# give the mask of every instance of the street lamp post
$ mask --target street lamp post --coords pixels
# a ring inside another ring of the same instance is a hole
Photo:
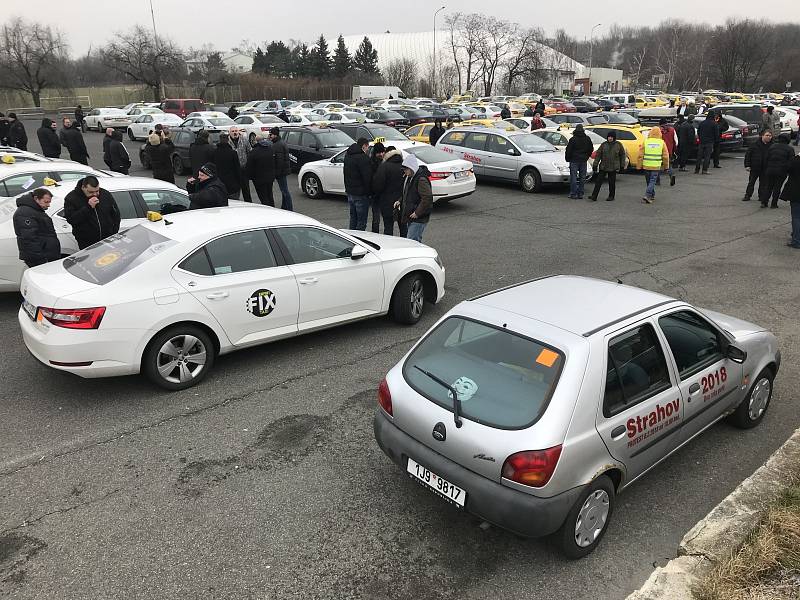
[[[150,9],[154,35],[154,46],[157,52],[160,50],[159,45],[159,41],[157,35],[155,20],[154,15],[153,4],[152,0],[149,0]],[[166,98],[166,93],[164,84],[163,79],[159,76],[159,82],[160,94],[162,99]]]
[[[436,93],[437,81],[436,58],[436,18],[439,13],[447,7],[442,6],[434,12],[433,19],[433,96],[435,100],[437,97]]]
[[[593,37],[595,29],[603,25],[599,23],[592,27],[590,35],[590,45],[589,68],[589,95],[591,95],[591,86],[592,86],[591,82],[593,63]]]

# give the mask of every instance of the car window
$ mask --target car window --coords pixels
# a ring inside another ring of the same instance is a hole
[[[437,145],[442,144],[450,145],[455,146],[463,146],[466,136],[466,132],[450,132],[445,135],[444,139],[440,141]]]
[[[173,145],[187,145],[189,136],[186,132],[178,132],[174,134],[173,141]]]
[[[276,262],[264,230],[254,230],[234,234],[219,238],[208,243],[205,248],[211,264],[213,274],[218,275],[242,272],[268,268],[276,266]]]
[[[599,124],[607,122],[605,117],[601,116],[591,116],[587,118],[589,123],[592,124]]]
[[[184,102],[184,107],[187,112],[202,111],[204,108],[203,102],[189,100]]]
[[[130,191],[125,190],[121,191],[114,191],[110,192],[119,209],[120,213],[121,219],[133,219],[140,218],[136,210],[136,206],[132,195]]]
[[[339,154],[335,155],[335,156],[332,160],[333,163],[339,164],[343,164],[346,154],[346,152],[340,152]]]
[[[288,251],[291,262],[297,264],[350,257],[354,244],[346,239],[325,230],[309,227],[285,227],[274,230]]]
[[[165,214],[173,213],[189,207],[189,197],[172,190],[140,190],[139,192],[145,202],[148,210],[155,211]]]
[[[3,180],[6,190],[6,196],[15,196],[34,189],[42,185],[45,178],[50,175],[46,172],[36,172],[12,176]]]
[[[556,387],[564,360],[564,354],[557,349],[510,331],[454,315],[443,321],[417,346],[404,363],[403,376],[412,388],[432,402],[450,410],[453,406],[452,392],[433,378],[438,378],[454,388],[458,396],[460,413],[466,418],[494,427],[508,429],[521,429],[531,426],[543,414]]]
[[[309,148],[318,147],[318,143],[314,135],[307,132],[302,132],[302,141],[300,145]]]
[[[419,135],[422,133],[422,126],[418,125],[416,125],[406,130],[405,134],[407,137],[411,137]]]
[[[68,181],[76,181],[85,177],[90,173],[80,172],[59,171],[56,174],[59,180],[63,182]]]
[[[302,133],[301,131],[289,131],[286,135],[286,144],[292,145],[299,146],[300,144]]]
[[[688,377],[709,365],[723,358],[721,334],[711,325],[695,313],[688,311],[681,311],[659,318],[659,324],[665,336],[677,366],[681,379]]]
[[[469,133],[464,143],[464,147],[476,150],[484,150],[488,136],[488,134],[484,133],[474,133]]]
[[[150,115],[146,115],[139,119],[141,119],[141,122],[148,123],[152,123],[154,120],[154,118]]]
[[[603,414],[608,418],[636,404],[670,388],[671,384],[664,355],[653,328],[650,324],[644,324],[632,330],[615,337],[609,343],[606,383],[603,404]]]
[[[628,141],[633,141],[637,139],[635,135],[632,132],[624,130],[617,130],[617,139],[621,141],[623,140]]]
[[[240,124],[252,124],[254,120],[250,117],[239,117],[234,121]]]
[[[509,141],[498,135],[489,135],[486,147],[486,151],[490,152],[503,154],[507,154],[509,149],[513,148]]]
[[[204,276],[209,276],[213,275],[211,264],[205,249],[204,247],[199,249],[181,262],[178,267],[187,272]]]
[[[597,127],[592,129],[595,133],[605,139],[607,138],[609,132],[613,131],[612,130],[607,128],[601,127]]]

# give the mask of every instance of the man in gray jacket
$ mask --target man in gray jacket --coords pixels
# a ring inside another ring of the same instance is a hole
[[[232,126],[229,131],[229,143],[237,153],[240,165],[240,179],[242,199],[247,202],[252,202],[250,190],[250,182],[245,168],[247,163],[247,159],[252,149],[248,139],[242,135],[242,131],[238,127]]]

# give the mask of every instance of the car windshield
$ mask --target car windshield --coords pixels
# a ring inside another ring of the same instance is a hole
[[[379,113],[381,119],[385,119],[389,120],[396,119],[405,119],[402,115],[394,111],[384,111]]]
[[[144,226],[138,225],[124,232],[112,235],[104,240],[74,254],[64,260],[63,265],[68,272],[82,280],[99,285],[106,284],[154,257],[165,249],[178,242],[161,235]]]
[[[349,146],[354,142],[348,135],[341,131],[333,129],[328,130],[321,130],[317,132],[317,135],[322,147],[329,148],[340,148]]]
[[[284,123],[284,121],[277,117],[272,115],[260,115],[256,118],[262,123]]]
[[[407,148],[403,151],[414,155],[423,163],[428,165],[451,161],[455,158],[451,155],[441,150],[428,145],[422,145]]]
[[[450,391],[422,371],[426,371],[451,385],[458,394],[460,414],[465,418],[490,426],[505,429],[520,429],[529,427],[541,417],[556,387],[564,361],[564,354],[557,349],[501,328],[460,317],[450,317],[433,330],[410,354],[403,366],[403,376],[411,387],[429,400],[452,411],[453,401]]]
[[[514,135],[511,139],[523,152],[530,153],[557,151],[553,145],[541,138],[532,134],[522,134],[520,135]]]
[[[229,126],[235,124],[232,119],[227,118],[209,118],[208,121],[211,124],[215,126]]]
[[[617,112],[619,113],[607,113],[608,122],[618,124],[637,124],[638,120],[630,114]]]
[[[369,128],[370,133],[374,139],[381,138],[390,141],[407,141],[407,138],[402,134],[392,127],[381,125],[374,125]]]

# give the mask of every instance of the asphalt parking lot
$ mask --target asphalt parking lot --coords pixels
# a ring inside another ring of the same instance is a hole
[[[727,157],[708,177],[681,173],[676,187],[661,186],[654,206],[641,204],[644,177],[627,174],[618,180],[617,202],[567,200],[564,187],[529,196],[510,186],[479,184],[476,194],[437,209],[425,233],[425,242],[437,248],[447,268],[447,293],[442,304],[430,308],[417,327],[405,328],[381,318],[222,356],[213,372],[199,387],[176,393],[161,392],[139,377],[87,381],[45,368],[27,354],[17,326],[18,295],[0,295],[4,355],[0,372],[0,595],[9,598],[257,598],[528,599],[623,598],[644,582],[655,564],[671,558],[682,535],[757,467],[798,427],[797,396],[799,253],[785,246],[789,230],[788,205],[770,211],[740,200],[746,180],[741,154]],[[605,540],[594,554],[578,562],[565,561],[547,541],[523,539],[480,523],[416,485],[383,455],[372,438],[372,422],[378,381],[436,319],[459,301],[504,285],[552,273],[588,275],[644,287],[762,324],[779,335],[784,359],[770,410],[760,427],[744,432],[720,423],[622,494]],[[313,201],[301,195],[292,176],[295,209],[333,225],[347,226],[347,202],[336,197]],[[94,165],[101,166],[100,133],[85,134]],[[138,173],[137,144],[126,142]]]

